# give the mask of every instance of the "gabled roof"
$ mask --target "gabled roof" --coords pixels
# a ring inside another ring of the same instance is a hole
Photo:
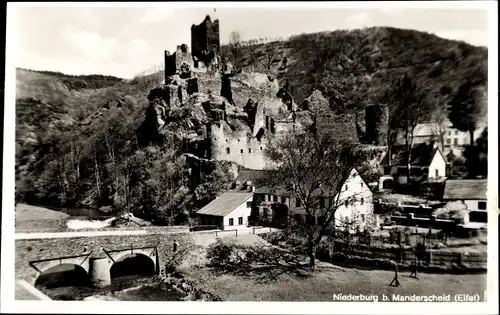
[[[411,153],[411,165],[413,166],[428,167],[431,163],[433,159],[436,154],[440,154],[446,162],[446,159],[439,149],[423,144],[412,148]],[[391,166],[407,166],[405,148],[404,146],[393,146],[391,149],[391,154],[395,155],[391,162]],[[388,166],[388,154],[387,152],[381,162],[381,165]]]
[[[445,188],[444,192],[443,199],[448,200],[487,200],[487,179],[463,179],[461,180],[447,180],[445,184]]]
[[[248,199],[253,196],[253,193],[237,192],[225,192],[219,196],[214,200],[205,206],[201,209],[197,211],[197,214],[205,215],[220,216],[224,216],[228,214]]]
[[[264,170],[242,169],[239,173],[236,179],[235,178],[235,182],[242,184],[248,181],[251,181],[254,186],[257,183],[261,182],[266,179],[268,173]]]
[[[255,194],[270,194],[282,197],[289,197],[294,194],[286,190],[284,186],[277,186],[279,187],[267,185],[266,186],[262,186],[255,189]],[[350,175],[345,181],[341,183],[337,182],[331,187],[325,187],[324,191],[329,192],[338,192],[339,188],[347,181],[349,181]],[[366,187],[370,189],[366,182],[359,173],[356,168],[351,168],[350,174],[356,172],[356,176],[361,177]],[[313,193],[313,195],[322,195],[321,191],[318,190]],[[328,194],[324,194],[325,197],[329,197]]]

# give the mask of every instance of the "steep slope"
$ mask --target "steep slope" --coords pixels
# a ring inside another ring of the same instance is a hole
[[[316,88],[329,98],[333,106],[360,107],[370,103],[377,103],[382,97],[385,91],[405,74],[409,74],[419,87],[426,91],[429,102],[437,106],[447,103],[466,78],[470,78],[478,85],[486,87],[488,50],[484,47],[477,47],[458,41],[444,39],[424,32],[386,27],[374,27],[349,31],[342,30],[293,36],[287,41],[253,45],[241,47],[237,64],[244,69],[258,69],[275,74],[284,85],[287,80],[296,102],[300,103]]]

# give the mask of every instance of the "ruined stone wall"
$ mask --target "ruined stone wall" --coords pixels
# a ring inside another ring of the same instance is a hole
[[[219,20],[211,21],[210,16],[206,16],[204,21],[198,25],[192,25],[191,30],[191,37],[192,55],[201,60],[205,59],[202,53],[205,50],[210,52],[215,50],[216,55],[220,55],[220,48],[219,25]]]
[[[266,141],[263,137],[260,142],[246,130],[238,132],[232,131],[228,125],[223,122],[218,122],[210,126],[210,132],[212,159],[234,162],[246,168],[255,169],[264,169],[266,165],[264,156],[264,152],[266,145]]]
[[[387,106],[383,105],[371,105],[365,107],[365,142],[369,144],[378,145],[387,145],[388,128],[389,120],[389,110]]]
[[[285,134],[293,131],[294,129],[295,124],[290,120],[277,120],[279,121],[274,121],[274,124],[275,134]]]
[[[165,82],[167,82],[170,77],[178,73],[183,79],[184,74],[189,73],[194,69],[194,64],[190,48],[185,44],[177,46],[176,51],[172,54],[167,51],[164,52],[165,68]]]

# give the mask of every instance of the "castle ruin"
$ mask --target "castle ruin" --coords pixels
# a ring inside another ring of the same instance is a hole
[[[212,23],[210,16],[208,14],[203,22],[198,25],[192,25],[191,30],[191,40],[192,54],[196,63],[201,60],[207,67],[215,59],[220,56],[220,48],[219,25],[219,20],[215,19]]]
[[[231,72],[231,80],[235,80],[238,89],[234,101],[231,96],[234,91],[224,92],[223,83],[225,72],[221,71],[227,67],[217,69],[219,75],[214,77],[202,63],[211,63],[206,52],[211,48],[214,57],[218,57],[220,49],[218,19],[213,22],[208,15],[200,25],[193,25],[191,29],[192,50],[185,44],[180,45],[172,55],[165,50],[165,84],[150,91],[148,98],[150,105],[145,123],[141,127],[149,139],[162,139],[160,134],[168,133],[183,137],[185,152],[203,159],[233,162],[248,169],[263,169],[268,165],[263,151],[276,136],[294,131],[311,129],[350,141],[359,142],[357,135],[355,118],[350,114],[338,115],[330,112],[329,102],[319,91],[315,91],[299,106],[294,102],[293,97],[285,88],[280,88],[276,79],[263,74]],[[384,128],[387,118],[378,111],[367,108],[367,128],[366,133],[372,144],[384,144]],[[247,99],[241,97],[240,93],[246,94]],[[220,95],[213,95],[220,89]]]

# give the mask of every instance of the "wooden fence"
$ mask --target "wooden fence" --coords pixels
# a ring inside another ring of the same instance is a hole
[[[335,242],[334,249],[335,252],[341,252],[345,254],[370,258],[389,259],[399,263],[412,264],[415,260],[415,256],[417,255],[419,261],[424,262],[430,265],[470,264],[475,266],[479,265],[484,266],[487,264],[487,253],[483,253],[452,252],[441,250],[425,250],[421,252],[415,251],[415,249],[401,248],[380,248],[348,244],[341,242]]]

